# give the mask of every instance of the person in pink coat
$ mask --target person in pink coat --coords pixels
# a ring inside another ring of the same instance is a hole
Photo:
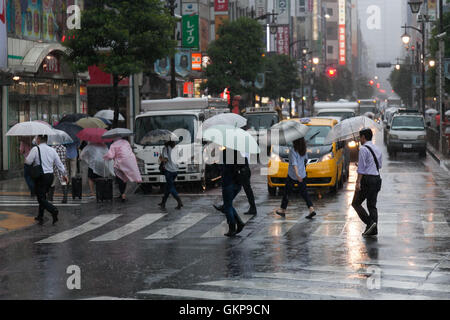
[[[126,139],[122,138],[117,138],[111,145],[108,152],[104,156],[104,160],[114,160],[114,169],[116,176],[116,180],[119,186],[120,196],[123,203],[127,200],[125,195],[126,185],[127,181],[136,182],[142,182],[142,180],[137,164],[136,158],[132,150],[130,143]]]

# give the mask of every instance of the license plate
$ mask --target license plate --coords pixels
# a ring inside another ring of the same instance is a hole
[[[403,147],[406,148],[412,148],[412,144],[403,144]]]

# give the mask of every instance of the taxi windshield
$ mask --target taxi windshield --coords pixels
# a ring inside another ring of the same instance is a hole
[[[309,125],[310,128],[308,132],[305,137],[306,144],[309,146],[320,146],[324,145],[325,138],[328,134],[332,127],[328,126],[321,126]]]

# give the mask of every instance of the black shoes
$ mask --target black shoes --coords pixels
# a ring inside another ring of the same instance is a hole
[[[276,210],[276,214],[280,215],[281,217],[285,217],[285,213],[280,211]]]
[[[377,231],[377,223],[372,223],[369,227],[369,225],[367,226],[365,232],[361,235],[365,237],[372,236],[376,236],[378,232]]]
[[[52,217],[53,219],[52,224],[55,225],[55,224],[58,220],[58,211],[53,214],[52,212]]]
[[[166,209],[165,204],[165,202],[162,202],[157,205],[162,209]]]
[[[179,196],[175,197],[175,198],[178,204],[176,208],[174,208],[180,210],[183,206],[181,199],[180,200]]]
[[[236,234],[239,234],[243,229],[245,225],[242,221],[238,221],[237,225]]]
[[[40,225],[43,225],[43,217],[42,216],[38,216],[34,218],[37,222],[38,220],[38,224]]]
[[[224,208],[224,207],[222,204],[221,206],[213,205],[214,208],[219,211],[223,213],[225,213]]]
[[[308,219],[312,219],[316,214],[316,212],[314,211],[312,212],[307,216],[305,217]]]
[[[255,207],[251,207],[248,211],[243,214],[247,215],[257,215],[257,211]]]
[[[229,231],[227,233],[223,234],[228,237],[234,237],[236,234],[236,225],[234,224],[229,224]],[[242,228],[241,229],[242,231]]]

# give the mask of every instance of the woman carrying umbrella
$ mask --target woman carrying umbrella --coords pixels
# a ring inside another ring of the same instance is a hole
[[[306,144],[304,137],[302,137],[293,141],[293,147],[290,148],[289,153],[289,160],[288,175],[285,188],[280,210],[276,210],[277,214],[283,217],[285,216],[285,212],[289,201],[288,197],[292,190],[294,186],[294,184],[298,184],[300,191],[301,195],[305,201],[309,209],[309,214],[306,218],[310,219],[316,215],[311,199],[309,197],[305,181],[306,175],[306,167],[305,165],[307,161]]]
[[[128,139],[123,135],[129,135],[133,133],[131,132],[122,134],[117,133],[113,139],[116,140],[111,145],[108,152],[102,158],[106,160],[114,160],[114,169],[116,176],[116,180],[119,186],[120,196],[122,202],[128,201],[125,194],[127,181],[138,182],[143,182],[137,165],[137,161],[130,144],[126,139]],[[113,135],[107,133],[102,137],[113,137]],[[109,131],[116,130],[114,129]]]

